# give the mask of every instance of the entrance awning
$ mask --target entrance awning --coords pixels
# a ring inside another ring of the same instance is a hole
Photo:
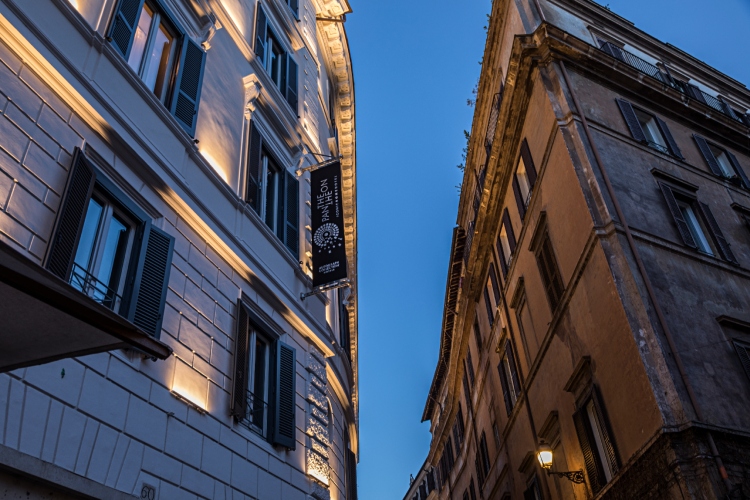
[[[0,372],[45,363],[59,359],[125,348],[133,348],[151,357],[166,359],[172,352],[170,347],[142,331],[127,320],[74,288],[24,256],[0,240]]]

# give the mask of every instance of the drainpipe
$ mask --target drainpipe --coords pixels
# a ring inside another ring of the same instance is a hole
[[[643,280],[649,297],[652,303],[658,319],[676,363],[680,377],[687,390],[688,396],[699,422],[704,422],[704,414],[692,386],[687,377],[686,370],[681,357],[676,347],[675,341],[656,296],[627,222],[598,151],[598,149],[588,126],[587,120],[578,100],[577,95],[570,81],[564,62],[561,59],[560,64],[562,74],[582,123],[585,133],[601,173],[608,193],[613,203],[618,218],[624,229],[628,244],[636,262],[636,265]],[[709,445],[721,477],[728,492],[732,492],[732,486],[710,429],[707,433]]]

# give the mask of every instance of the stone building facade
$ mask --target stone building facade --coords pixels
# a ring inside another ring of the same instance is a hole
[[[74,347],[84,329],[63,332],[75,357],[51,354],[38,363],[4,361],[0,376],[0,488],[3,498],[296,499],[356,499],[356,466],[358,454],[356,141],[352,68],[344,21],[351,10],[347,0],[1,0],[0,5],[0,244],[3,255],[17,256],[46,286],[35,290],[44,301],[59,291],[76,309],[83,303],[123,338],[136,333],[149,339],[145,348]],[[304,168],[340,156],[349,286],[302,298],[312,290],[310,175]],[[6,303],[2,313],[32,320],[39,310],[12,310]],[[19,285],[4,274],[1,288]]]
[[[436,488],[423,492],[413,488],[406,499],[628,499],[747,498],[750,493],[750,218],[750,94],[745,86],[672,46],[660,42],[602,6],[588,0],[494,0],[449,265],[439,359],[422,419],[431,421],[432,442],[424,470],[436,470]],[[551,447],[553,462],[547,471],[537,459],[537,450]]]

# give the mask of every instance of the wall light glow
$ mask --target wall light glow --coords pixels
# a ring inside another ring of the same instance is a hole
[[[79,8],[78,1],[76,0],[68,0],[68,1],[71,5],[71,6],[77,10],[81,10]]]
[[[209,153],[204,150],[200,150],[201,154],[204,158],[211,166],[215,171],[224,181],[224,182],[228,183],[228,177],[224,169],[220,165]]]
[[[171,393],[177,398],[182,400],[202,413],[208,413],[208,379],[178,358],[175,364],[175,370]]]

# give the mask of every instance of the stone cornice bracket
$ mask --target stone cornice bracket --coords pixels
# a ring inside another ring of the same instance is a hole
[[[204,25],[201,31],[201,36],[202,40],[201,45],[203,49],[207,52],[211,47],[211,41],[213,37],[218,30],[222,28],[222,26],[213,12],[209,12],[207,21]]]
[[[243,78],[243,82],[245,90],[245,117],[249,120],[252,114],[256,109],[256,103],[262,91],[262,86],[256,74],[251,74]]]

